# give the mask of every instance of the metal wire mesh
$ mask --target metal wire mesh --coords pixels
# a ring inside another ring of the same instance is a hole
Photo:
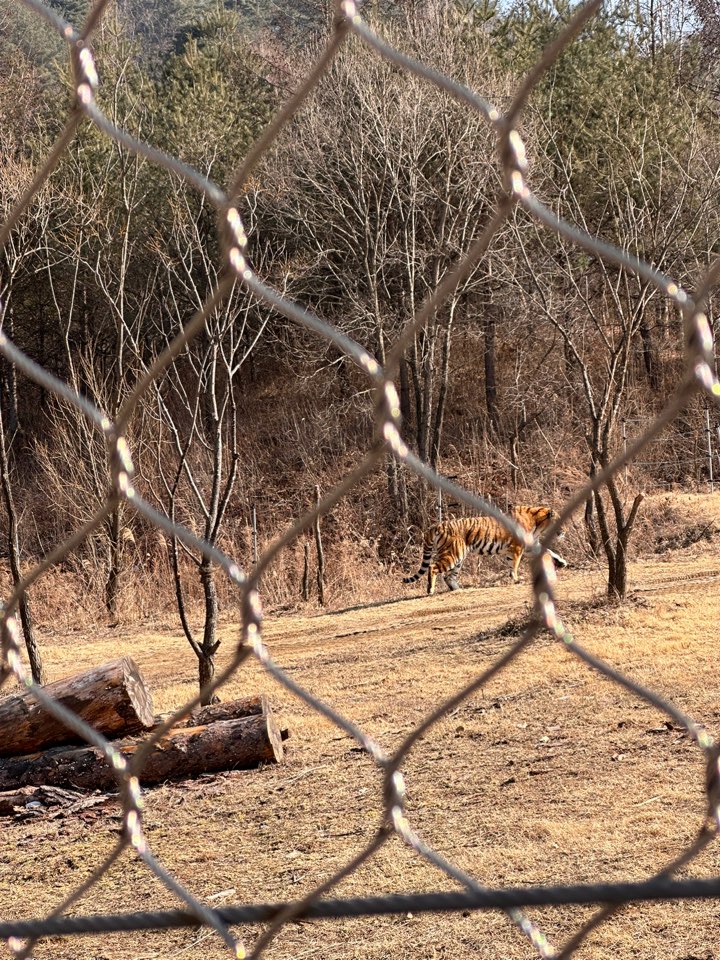
[[[555,606],[554,567],[547,552],[554,535],[596,490],[647,447],[698,392],[717,403],[720,386],[714,375],[713,341],[702,303],[720,274],[720,259],[715,261],[692,295],[649,265],[559,219],[533,195],[526,182],[525,149],[516,125],[524,105],[540,78],[601,6],[601,0],[587,2],[546,50],[517,91],[504,114],[475,93],[387,45],[361,17],[352,0],[337,1],[330,40],[310,73],[253,147],[227,193],[196,170],[120,130],[99,110],[95,97],[98,81],[89,42],[108,6],[108,0],[96,1],[84,26],[78,30],[36,0],[22,2],[53,27],[67,43],[73,71],[75,97],[63,129],[42,166],[0,230],[2,248],[85,119],[127,149],[179,175],[216,207],[224,270],[208,301],[136,386],[115,421],[28,358],[0,332],[0,350],[22,373],[77,407],[106,439],[111,467],[107,499],[94,517],[32,569],[5,603],[2,616],[2,681],[13,674],[49,712],[101,751],[116,776],[123,806],[123,831],[105,861],[45,919],[0,923],[0,932],[18,957],[29,957],[37,938],[50,934],[203,924],[213,928],[233,955],[246,955],[229,928],[235,922],[264,921],[267,925],[251,952],[257,957],[292,917],[353,916],[376,913],[479,908],[503,909],[541,956],[569,956],[591,931],[622,904],[638,900],[720,895],[720,881],[679,881],[671,875],[694,859],[716,836],[720,819],[719,751],[708,734],[673,705],[583,649],[566,628]],[[384,804],[377,831],[363,850],[301,901],[215,911],[198,900],[155,857],[144,835],[138,779],[149,751],[171,727],[200,700],[196,697],[153,733],[131,760],[126,760],[113,745],[31,682],[22,663],[15,615],[20,597],[54,564],[60,561],[101,525],[122,500],[152,522],[202,552],[223,570],[237,590],[241,615],[240,635],[230,663],[213,681],[213,689],[222,685],[252,656],[286,688],[350,736],[370,755],[384,777]],[[686,353],[685,377],[660,414],[620,456],[571,497],[543,547],[535,543],[496,507],[443,478],[413,455],[401,438],[398,396],[394,383],[405,347],[476,265],[516,205],[523,207],[537,222],[592,253],[619,264],[649,282],[674,303],[683,316]],[[646,883],[492,891],[422,841],[406,814],[401,769],[410,750],[431,728],[514,659],[544,630],[593,670],[658,708],[686,730],[706,760],[706,814],[691,845]],[[438,285],[395,343],[384,368],[358,343],[261,282],[246,257],[247,237],[235,199],[286,123],[315,88],[346,40],[353,34],[377,53],[444,91],[483,118],[494,131],[504,176],[494,215],[480,239]],[[493,665],[427,716],[392,753],[275,666],[262,639],[262,611],[257,586],[273,558],[353,489],[386,456],[394,457],[438,490],[476,511],[494,516],[525,543],[532,559],[534,611],[524,634]],[[357,468],[263,552],[251,574],[245,574],[233,560],[156,511],[133,488],[133,461],[124,436],[138,404],[187,343],[200,332],[214,308],[238,281],[267,305],[341,349],[367,377],[375,395],[375,438]],[[324,896],[395,836],[463,887],[466,893],[332,900]],[[108,870],[126,848],[132,848],[147,867],[186,905],[186,911],[88,918],[63,916]],[[602,907],[558,952],[520,909],[530,904],[602,903]]]
[[[633,470],[659,487],[675,485],[686,487],[694,484],[713,491],[720,461],[716,438],[710,428],[708,410],[705,419],[686,417],[675,421],[663,437],[658,438],[646,447],[641,456],[633,461]],[[622,423],[624,447],[630,438],[641,435],[647,425],[647,420],[638,418],[628,418]]]

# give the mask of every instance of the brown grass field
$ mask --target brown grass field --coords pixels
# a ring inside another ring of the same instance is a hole
[[[489,886],[578,883],[646,879],[689,845],[704,817],[703,764],[699,749],[658,710],[595,673],[546,637],[541,637],[487,686],[434,728],[413,750],[405,767],[410,822],[430,846]],[[222,692],[222,698],[265,691],[290,738],[285,763],[255,771],[236,771],[146,790],[145,828],[152,850],[189,890],[215,905],[297,899],[360,851],[381,816],[380,773],[351,739],[275,682],[253,660]],[[429,597],[397,583],[397,601],[313,615],[268,616],[264,634],[273,659],[295,679],[392,750],[434,707],[491,664],[514,640],[496,628],[525,617],[532,597],[528,585],[471,586],[483,580],[469,568],[463,575],[466,590]],[[716,736],[720,733],[720,676],[717,649],[720,573],[716,539],[640,559],[631,565],[631,595],[626,605],[606,607],[602,569],[576,566],[559,575],[560,612],[580,643],[600,657],[669,699]],[[503,914],[476,912],[287,924],[265,955],[280,960],[352,958],[524,958],[536,954]],[[42,915],[82,881],[114,844],[121,821],[118,803],[114,801],[76,815],[1,821],[0,914],[5,919]],[[128,653],[138,662],[153,690],[157,711],[175,708],[193,693],[196,669],[190,649],[176,628],[44,632],[44,654],[51,680]],[[705,960],[720,957],[717,902],[690,901],[628,906],[591,934],[576,956]],[[84,960],[222,957],[229,955],[215,934],[199,929],[50,939],[40,943],[34,956]],[[334,891],[338,896],[455,889],[455,884],[393,838],[375,857]],[[129,851],[74,910],[79,913],[165,909],[179,904]],[[594,909],[564,907],[531,911],[553,944],[562,945]],[[713,844],[681,875],[707,876],[720,874],[720,845]],[[695,516],[718,517],[718,496],[685,504]],[[224,626],[220,665],[236,640],[236,628]],[[238,931],[249,947],[259,931],[249,926]]]

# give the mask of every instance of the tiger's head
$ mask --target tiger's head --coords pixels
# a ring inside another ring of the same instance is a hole
[[[518,519],[522,522],[521,513],[524,513],[527,521],[526,527],[534,534],[539,535],[556,521],[559,517],[558,512],[547,506],[535,506],[531,507],[517,508]],[[562,531],[557,534],[556,540],[562,540],[564,535]]]

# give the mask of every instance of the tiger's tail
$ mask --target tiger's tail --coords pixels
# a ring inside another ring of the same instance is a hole
[[[568,565],[568,562],[558,554],[552,550],[548,548],[547,552],[552,559],[555,565],[565,569]]]
[[[427,572],[431,564],[434,547],[434,531],[432,531],[425,537],[422,560],[420,567],[416,573],[412,576],[404,578],[402,582],[406,584],[414,583],[423,577]]]

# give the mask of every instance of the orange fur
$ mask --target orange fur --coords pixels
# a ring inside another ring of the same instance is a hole
[[[442,575],[451,590],[459,589],[457,578],[466,555],[472,551],[492,555],[511,555],[513,559],[512,578],[518,583],[518,569],[525,547],[496,520],[490,517],[480,516],[443,521],[433,526],[425,533],[423,556],[420,568],[415,575],[404,579],[404,583],[415,582],[428,572],[428,594],[434,593],[437,575]],[[511,511],[512,518],[535,538],[557,518],[555,511],[545,506],[518,506]],[[554,559],[561,565],[566,565],[564,560],[553,553]]]

